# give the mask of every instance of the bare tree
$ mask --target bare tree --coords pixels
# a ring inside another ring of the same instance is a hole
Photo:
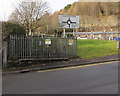
[[[29,35],[31,35],[34,31],[35,29],[41,26],[41,24],[39,22],[40,18],[45,14],[48,12],[48,7],[47,2],[42,2],[44,1],[39,0],[39,3],[38,1],[32,2],[34,1],[30,2],[21,2],[18,7],[19,8],[16,8],[14,12],[13,12],[11,17],[15,19],[17,21],[24,26]]]

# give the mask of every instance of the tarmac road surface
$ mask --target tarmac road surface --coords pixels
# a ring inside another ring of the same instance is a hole
[[[118,94],[118,62],[114,61],[115,62],[110,62],[87,66],[79,67],[80,66],[66,68],[54,70],[41,71],[35,72],[23,73],[13,74],[3,75],[3,94]]]

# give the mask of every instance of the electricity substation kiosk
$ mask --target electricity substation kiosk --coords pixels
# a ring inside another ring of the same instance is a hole
[[[78,28],[79,28],[80,24],[80,17],[79,16],[71,15],[59,15],[58,18],[59,24],[59,28],[63,28],[63,35],[65,38],[65,33],[66,35],[65,30],[65,29],[69,29],[67,28],[72,29],[73,29],[73,37],[74,35],[75,30],[74,32],[74,30]]]

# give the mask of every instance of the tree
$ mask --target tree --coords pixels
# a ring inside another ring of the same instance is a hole
[[[47,13],[43,15],[39,21],[39,24],[43,25],[35,30],[38,32],[39,32],[39,34],[49,35],[53,34],[52,28],[51,24],[52,26],[51,18],[49,13]]]
[[[47,2],[43,2],[39,0],[39,3],[38,1],[32,2],[23,2],[19,4],[18,8],[16,8],[14,12],[13,12],[11,17],[17,21],[18,21],[18,23],[23,25],[28,33],[29,35],[33,35],[32,34],[35,30],[36,29],[41,26],[42,26],[39,22],[40,18],[46,13],[48,12],[48,9]]]
[[[10,35],[25,35],[26,33],[25,29],[24,28],[24,27],[17,23],[6,22],[2,22],[3,24],[2,28],[3,32],[2,34],[4,39],[5,38],[6,38]]]

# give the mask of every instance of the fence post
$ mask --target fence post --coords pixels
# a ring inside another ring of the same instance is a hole
[[[8,46],[7,41],[4,41],[3,44],[3,59],[2,57],[3,61],[3,68],[6,67],[7,67],[7,48]]]

